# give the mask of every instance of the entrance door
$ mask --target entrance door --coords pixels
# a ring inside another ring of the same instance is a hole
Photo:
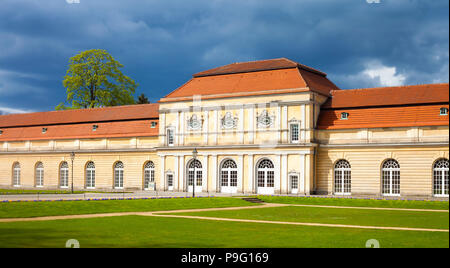
[[[334,171],[335,175],[335,187],[334,191],[336,195],[351,195],[351,167],[349,162],[345,160],[341,160],[336,163]]]
[[[173,174],[167,174],[167,183],[168,191],[173,191],[174,189],[174,178]]]
[[[264,159],[258,164],[257,169],[257,193],[260,194],[264,194],[268,195],[270,194],[274,194],[274,193],[275,172],[273,162],[267,159]]]
[[[298,191],[299,185],[299,177],[296,173],[295,175],[291,175],[289,176],[290,184],[290,193],[293,194],[298,194],[299,190]]]
[[[195,192],[202,192],[202,186],[203,188],[202,179],[202,171],[203,171],[201,162],[197,160],[192,160],[188,165],[188,192],[193,192],[194,188],[194,182],[195,184]]]
[[[237,193],[237,183],[238,185],[237,179],[238,181],[237,174],[237,166],[235,162],[233,160],[229,159],[224,162],[221,167],[221,192],[224,193]]]

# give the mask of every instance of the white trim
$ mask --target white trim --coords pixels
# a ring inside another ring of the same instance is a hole
[[[284,153],[281,157],[281,182],[280,193],[282,193],[284,189],[283,190],[284,186],[288,187],[286,189],[286,193],[289,193],[289,187],[288,168],[288,156],[285,154]]]
[[[248,187],[251,193],[254,193],[253,181],[254,179],[254,157],[253,155],[249,155],[248,158]]]
[[[263,151],[258,151],[254,150],[256,151],[227,151],[215,152],[199,153],[199,156],[202,156],[206,154],[209,155],[221,155],[225,156],[230,155],[280,155],[284,154],[293,155],[309,155],[313,153],[309,150],[304,150],[298,151],[300,150],[278,151],[279,152],[265,150]],[[174,152],[169,152],[165,153],[158,153],[158,156],[191,156],[192,154],[193,153],[187,152],[180,152],[182,153]]]
[[[212,179],[212,183],[211,187],[214,192],[217,192],[218,190],[218,184],[219,186],[218,179],[218,159],[217,155],[212,155],[212,159],[211,157],[212,163],[212,175],[213,175]]]
[[[160,161],[160,181],[161,187],[163,191],[165,188],[165,156],[161,156]]]

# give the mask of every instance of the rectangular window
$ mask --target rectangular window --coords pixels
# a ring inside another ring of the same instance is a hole
[[[299,141],[299,124],[291,124],[290,127],[290,135],[291,143],[298,143]]]
[[[172,129],[167,129],[167,142],[168,146],[173,146],[174,144],[174,130]]]
[[[167,177],[167,183],[168,187],[173,187],[173,176],[172,174],[168,174]]]
[[[441,108],[440,110],[440,114],[441,116],[445,116],[448,115],[449,109],[447,108]]]

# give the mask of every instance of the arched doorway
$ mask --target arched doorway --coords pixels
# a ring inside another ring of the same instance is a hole
[[[200,161],[195,159],[190,161],[187,166],[187,184],[188,192],[193,192],[194,186],[194,182],[195,184],[195,192],[202,192],[203,182],[202,178],[203,176],[203,170],[202,165]]]
[[[439,159],[439,160],[435,162],[433,169],[433,192],[434,196],[439,197],[448,197],[449,195],[449,160],[447,159]]]
[[[274,165],[272,161],[268,159],[262,159],[257,165],[256,179],[257,191],[258,194],[274,194],[275,173],[275,169]]]
[[[340,160],[335,164],[334,171],[334,177],[335,181],[334,188],[334,193],[337,195],[351,195],[351,166],[349,162],[345,160]]]
[[[237,193],[238,179],[238,171],[236,162],[230,159],[226,159],[222,164],[221,167],[220,178],[220,182],[221,192],[224,193]]]

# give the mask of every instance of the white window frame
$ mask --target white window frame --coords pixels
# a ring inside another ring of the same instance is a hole
[[[155,190],[156,187],[155,182],[155,165],[153,161],[147,161],[144,167],[144,190],[148,191],[151,190]],[[149,187],[152,182],[154,185],[153,189]],[[148,184],[147,181],[147,174],[148,176]]]
[[[175,128],[173,127],[167,127],[166,130],[167,146],[171,147],[175,146]],[[169,132],[173,133],[172,134],[172,136],[170,136]]]
[[[433,196],[438,197],[449,197],[449,194],[445,194],[445,190],[446,184],[445,182],[446,178],[448,182],[449,173],[448,161],[448,159],[443,158],[439,158],[433,165]],[[436,194],[436,181],[438,180],[437,175],[440,175],[440,181],[441,179],[440,185],[441,189],[440,190],[440,194]],[[447,165],[443,167],[437,167],[437,165],[442,161],[447,161]],[[449,186],[447,184],[447,191],[448,193],[448,188]]]
[[[219,175],[220,181],[219,180],[220,186],[220,188],[222,193],[237,193],[237,191],[239,183],[239,177],[238,166],[235,160],[230,158],[225,158],[220,165],[220,177]],[[234,184],[236,185],[232,186],[232,180],[236,179],[234,180],[236,180]],[[229,163],[231,163],[231,166],[224,166]],[[226,180],[226,186],[224,182],[224,181]]]
[[[44,186],[44,167],[42,162],[38,162],[35,167],[35,186],[38,188],[43,188]]]
[[[449,109],[445,107],[441,107],[440,110],[440,116],[447,116],[449,113]]]
[[[298,194],[300,191],[300,173],[296,172],[290,172],[289,175],[288,173],[289,193],[294,194]],[[293,188],[293,177],[296,177],[297,179],[297,187],[295,188]]]
[[[348,120],[349,119],[349,115],[351,115],[347,112],[341,112],[340,120]]]
[[[21,167],[20,163],[16,162],[13,166],[13,187],[21,187]],[[17,183],[18,181],[18,185]]]
[[[89,190],[97,188],[96,187],[96,169],[95,164],[93,161],[89,161],[86,166],[85,174],[86,178],[85,177],[86,183],[86,189],[90,189]],[[91,185],[89,187],[88,184],[88,176],[90,176],[91,181]],[[93,164],[93,167],[89,167],[90,162],[91,163]],[[93,187],[92,185],[93,183]]]
[[[340,195],[349,196],[352,194],[351,189],[351,178],[351,167],[350,162],[344,159],[341,159],[336,162],[333,168],[334,170],[334,185],[333,190],[335,195]],[[346,191],[346,179],[348,180],[347,184],[349,184],[349,191]],[[337,182],[338,184],[339,182],[341,191],[339,193],[337,190]],[[346,165],[346,167],[342,166],[342,164]]]
[[[166,173],[166,177],[167,189],[169,191],[173,191],[174,189],[175,177],[173,172],[169,171]],[[171,177],[172,183],[172,185],[169,184],[169,177]]]
[[[294,120],[290,122],[289,123],[289,142],[295,144],[301,143],[300,142],[300,128],[301,126],[300,121]],[[297,126],[297,140],[294,140],[293,137],[294,134],[292,128],[293,126]]]
[[[401,195],[401,172],[400,165],[398,161],[394,159],[388,159],[384,161],[383,162],[383,163],[381,171],[381,180],[382,194],[383,196],[392,197],[400,197]],[[388,173],[389,185],[389,191],[388,193],[384,193],[384,184],[385,186],[384,180],[384,176],[387,175]],[[398,176],[398,181],[399,193],[394,193],[394,176]],[[386,163],[391,162],[389,161],[394,161],[398,166],[398,168],[394,168],[388,167],[390,168],[385,168]]]
[[[69,166],[67,162],[63,162],[60,164],[59,177],[59,187],[62,189],[68,189],[69,187]],[[62,182],[63,182],[65,175],[66,177],[65,181],[68,183],[65,185],[64,186]],[[63,166],[66,165],[68,166]],[[63,174],[64,171],[64,176]]]
[[[116,189],[120,190],[124,189],[124,166],[123,162],[119,161],[114,164],[114,189]],[[116,186],[117,185],[119,186]]]

